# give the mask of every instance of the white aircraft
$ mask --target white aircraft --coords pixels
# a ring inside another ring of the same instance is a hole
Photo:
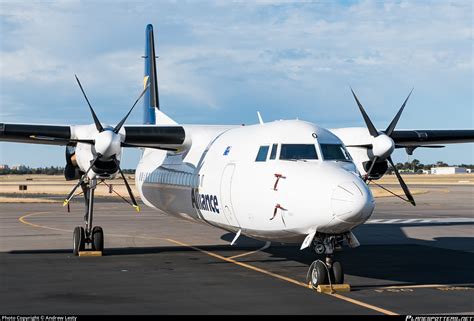
[[[436,144],[474,142],[474,130],[394,130],[408,99],[407,98],[386,131],[377,131],[355,94],[352,92],[368,128],[342,128],[329,130],[312,123],[298,120],[287,120],[264,123],[259,115],[259,123],[251,126],[179,125],[159,109],[153,29],[149,24],[146,29],[146,47],[144,89],[127,114],[116,126],[103,125],[97,117],[77,77],[77,81],[91,111],[95,124],[67,126],[29,124],[0,124],[0,140],[26,143],[66,145],[66,180],[80,179],[63,203],[68,204],[79,185],[84,192],[86,205],[85,226],[74,228],[73,251],[76,255],[87,247],[101,251],[104,247],[103,228],[93,225],[94,191],[98,182],[122,176],[134,207],[139,208],[120,166],[122,148],[140,148],[144,151],[136,170],[135,183],[142,201],[148,206],[174,216],[208,224],[235,233],[233,244],[241,234],[260,240],[301,244],[301,249],[310,247],[319,255],[324,255],[326,259],[313,262],[308,273],[311,284],[343,283],[344,276],[341,264],[333,259],[334,249],[346,243],[353,248],[360,244],[351,231],[369,219],[376,203],[366,182],[382,177],[391,163],[409,203],[416,204],[402,178],[394,166],[391,155],[395,148],[405,148],[409,154],[417,147],[443,147]],[[144,96],[144,125],[123,126],[141,96]]]

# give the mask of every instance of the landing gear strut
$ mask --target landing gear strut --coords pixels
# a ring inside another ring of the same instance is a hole
[[[343,238],[339,236],[318,234],[314,238],[312,245],[313,250],[319,255],[325,255],[325,261],[319,259],[314,261],[310,266],[307,275],[307,283],[314,287],[325,284],[340,284],[344,283],[344,275],[341,263],[333,260],[333,253],[335,249],[341,246]]]
[[[103,251],[104,245],[104,237],[102,228],[98,226],[92,228],[93,220],[94,193],[97,183],[97,179],[92,179],[87,182],[83,181],[81,187],[84,193],[84,196],[86,208],[86,213],[84,217],[85,228],[79,226],[74,229],[73,238],[73,252],[75,256],[79,255],[79,252],[85,250],[89,244],[91,250],[96,251]]]

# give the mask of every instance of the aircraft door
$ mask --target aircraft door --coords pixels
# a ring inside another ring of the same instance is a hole
[[[234,212],[232,205],[231,195],[232,187],[232,180],[235,169],[235,164],[228,164],[225,168],[221,180],[220,192],[221,198],[221,208],[229,224],[233,226],[240,227],[240,225]]]

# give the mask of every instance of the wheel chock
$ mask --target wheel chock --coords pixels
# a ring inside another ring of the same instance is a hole
[[[336,292],[350,292],[351,289],[349,284],[337,284],[331,285],[327,284],[329,285],[318,285],[316,289],[318,293],[324,293],[328,294]]]
[[[79,256],[83,256],[94,257],[101,256],[103,255],[102,251],[79,251]]]

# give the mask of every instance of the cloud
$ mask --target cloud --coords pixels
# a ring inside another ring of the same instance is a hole
[[[301,117],[327,126],[341,127],[363,124],[348,91],[349,84],[354,87],[377,125],[386,126],[410,89],[415,85],[415,92],[399,126],[412,127],[473,127],[472,78],[473,4],[469,1],[434,2],[430,1],[297,1],[263,1],[220,1],[178,2],[174,1],[117,3],[80,1],[34,2],[3,1],[0,15],[1,39],[0,81],[2,104],[2,120],[26,119],[25,115],[16,117],[11,106],[34,106],[44,111],[41,116],[50,121],[71,118],[71,113],[84,107],[82,98],[72,75],[77,73],[99,114],[109,122],[119,119],[141,89],[143,73],[144,28],[147,23],[154,23],[158,58],[160,101],[173,117],[179,116],[182,121],[220,122],[252,122],[257,106],[267,119]],[[459,108],[447,119],[443,115],[448,105]],[[86,109],[72,121],[90,121]],[[140,121],[139,114],[133,114],[131,121]]]

